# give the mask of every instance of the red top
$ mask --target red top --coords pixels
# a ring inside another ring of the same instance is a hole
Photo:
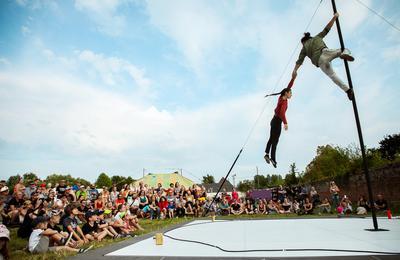
[[[168,203],[167,201],[160,201],[158,204],[158,206],[160,209],[161,210],[165,209],[166,207],[167,209]]]
[[[284,124],[287,124],[287,122],[285,114],[288,107],[288,100],[281,97],[279,97],[277,106],[275,109],[275,116],[279,117],[282,120]],[[294,81],[293,77],[286,88],[292,88]]]

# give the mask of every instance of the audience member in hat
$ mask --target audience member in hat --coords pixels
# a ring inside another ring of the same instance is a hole
[[[100,241],[108,235],[112,237],[114,237],[115,236],[106,229],[102,229],[101,231],[97,222],[97,217],[96,213],[92,211],[88,211],[85,215],[87,222],[83,225],[82,229],[83,233],[85,236],[89,241],[93,241],[95,240]]]
[[[90,241],[86,238],[78,224],[78,221],[76,217],[79,213],[78,209],[74,206],[68,205],[64,210],[66,217],[63,221],[63,222],[64,231],[66,231],[73,234],[73,238],[80,244],[84,244],[89,242]]]
[[[68,246],[62,245],[67,242],[65,238],[60,235],[57,231],[47,228],[47,219],[44,217],[37,217],[33,223],[34,229],[29,239],[29,244],[28,248],[31,253],[44,253],[50,251],[60,251],[62,250],[74,252],[81,253],[85,252],[91,249],[92,246],[87,248],[76,249]],[[50,246],[50,242],[55,244],[58,246]]]
[[[96,213],[98,217],[97,221],[99,230],[108,230],[113,236],[113,238],[115,238],[119,237],[119,235],[113,227],[111,221],[109,222],[105,221],[104,213],[107,211],[108,214],[112,212],[109,210],[103,211],[101,210],[97,210]]]
[[[10,258],[9,244],[10,238],[10,233],[6,226],[2,224],[0,224],[0,259],[9,260]]]

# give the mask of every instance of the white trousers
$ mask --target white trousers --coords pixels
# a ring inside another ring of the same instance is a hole
[[[321,70],[337,85],[345,92],[350,89],[349,88],[337,75],[333,69],[331,63],[332,60],[339,57],[342,53],[341,49],[330,49],[327,48],[323,49],[318,63]]]

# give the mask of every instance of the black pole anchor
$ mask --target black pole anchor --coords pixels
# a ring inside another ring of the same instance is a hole
[[[203,217],[207,215],[210,210],[210,209],[215,202],[216,199],[219,193],[227,179],[236,163],[241,154],[243,150],[243,147],[239,152],[233,163],[230,168],[226,176],[220,186],[210,205],[209,204],[206,210],[204,214],[203,212]]]
[[[378,228],[378,224],[374,204],[373,194],[367,162],[365,149],[362,132],[356,101],[355,93],[352,101],[355,118],[356,123],[358,132],[359,140],[362,154],[363,164],[363,169],[366,179],[369,197],[369,201],[371,208],[372,213],[372,217],[374,229],[365,229],[371,231],[386,231],[388,230]],[[339,20],[337,17],[336,24],[338,33],[342,52],[345,48],[345,47],[340,26]],[[350,71],[348,64],[348,61],[344,59],[344,63],[347,77],[349,86],[353,91],[353,88]],[[331,0],[334,13],[337,13],[336,5],[335,0]]]

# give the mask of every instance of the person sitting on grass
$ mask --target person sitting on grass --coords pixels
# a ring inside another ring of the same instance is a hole
[[[160,215],[161,219],[163,219],[167,217],[168,203],[165,197],[163,195],[160,199],[159,203],[158,201],[158,206],[160,210]]]
[[[74,238],[80,245],[83,244],[89,243],[89,240],[86,238],[78,224],[78,221],[76,217],[79,213],[78,209],[74,206],[70,205],[67,205],[64,211],[66,216],[63,222],[64,231],[66,231],[71,234],[72,232]]]
[[[380,211],[382,212],[386,212],[388,208],[388,203],[384,198],[382,194],[378,194],[377,196],[377,200],[375,202],[375,207],[378,212]]]
[[[282,213],[287,214],[291,213],[292,204],[287,197],[285,197],[282,204],[281,204],[283,211]]]
[[[73,233],[69,234],[68,232],[63,232],[59,226],[60,220],[61,211],[57,210],[53,210],[48,213],[49,220],[48,221],[48,229],[50,229],[56,231],[65,239],[66,239],[66,243],[64,243],[68,246],[75,247],[73,248],[77,247],[77,243],[72,238]]]
[[[219,205],[220,213],[222,215],[230,215],[230,206],[228,202],[228,201],[225,196],[224,196],[222,200]]]
[[[99,242],[108,235],[111,237],[114,237],[114,235],[106,229],[101,229],[99,232],[99,226],[97,222],[97,216],[94,211],[90,211],[86,212],[85,217],[87,221],[82,227],[83,234],[84,234],[86,238],[90,241],[98,240]]]
[[[254,209],[253,205],[249,199],[247,200],[246,200],[244,208],[245,213],[249,215],[255,214],[254,213]]]
[[[239,200],[234,200],[232,204],[231,205],[231,213],[234,215],[239,215],[243,213],[243,209],[242,205],[237,201]]]
[[[278,209],[273,201],[274,200],[269,200],[267,206],[268,215],[269,214],[275,214],[279,213],[279,209]]]
[[[178,202],[176,208],[176,216],[179,218],[185,217],[185,209],[182,203],[183,202]]]
[[[150,211],[150,218],[151,220],[156,219],[160,219],[160,208],[158,207],[155,199],[153,199],[149,205]]]
[[[356,208],[357,215],[362,215],[367,214],[367,213],[369,210],[369,205],[367,201],[363,195],[361,195],[357,203],[357,210]]]
[[[39,216],[34,220],[33,225],[34,229],[30,236],[29,240],[29,244],[28,248],[31,253],[44,253],[50,251],[68,251],[72,252],[83,253],[91,249],[93,246],[85,248],[77,249],[61,244],[68,242],[64,240],[64,238],[56,231],[51,229],[47,229],[47,220],[44,216]],[[50,247],[50,242],[54,242],[58,245]]]
[[[0,224],[0,259],[9,260],[10,258],[9,246],[10,238],[10,233],[6,226],[2,224]]]
[[[175,218],[174,217],[175,208],[175,204],[173,200],[171,200],[171,202],[170,200],[167,208],[168,210],[168,217],[171,219]]]
[[[111,220],[110,222],[105,221],[104,215],[106,211],[108,214],[112,212],[109,210],[104,211],[100,210],[99,209],[96,213],[98,217],[97,222],[99,231],[106,230],[108,230],[113,236],[113,238],[119,238],[120,236],[112,226],[111,224]]]
[[[257,207],[258,214],[268,214],[266,205],[264,199],[260,199]]]
[[[322,201],[322,203],[316,206],[319,210],[319,213],[318,214],[320,215],[324,213],[330,213],[331,211],[331,205],[328,199],[329,198],[324,198]]]
[[[311,203],[309,198],[306,198],[304,203],[303,206],[304,214],[309,215],[309,214],[313,214],[313,204]]]

